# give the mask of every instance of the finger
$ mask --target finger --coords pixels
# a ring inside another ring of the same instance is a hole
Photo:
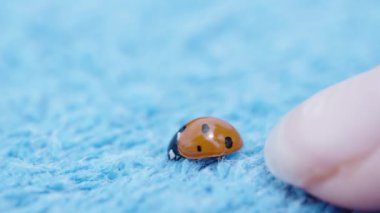
[[[380,210],[380,67],[377,68],[335,85],[320,92],[306,101],[286,115],[274,129],[268,138],[265,149],[265,156],[267,165],[270,171],[284,181],[303,188],[315,196],[332,203],[344,207],[366,210]]]

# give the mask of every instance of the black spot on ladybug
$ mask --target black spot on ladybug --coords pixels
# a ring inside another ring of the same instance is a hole
[[[208,132],[210,129],[208,125],[207,124],[203,124],[202,127],[202,131],[204,134],[208,133]]]
[[[186,125],[184,125],[178,132],[182,133],[186,128]]]
[[[202,151],[202,147],[198,145],[197,147],[197,151],[200,152]]]
[[[225,140],[225,147],[228,149],[232,148],[233,142],[231,138],[232,137],[226,137]]]

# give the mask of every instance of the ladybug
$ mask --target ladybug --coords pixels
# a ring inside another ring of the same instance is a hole
[[[243,142],[239,134],[235,128],[227,122],[217,118],[211,117],[200,117],[189,122],[185,125],[175,134],[170,143],[167,152],[169,160],[178,160],[184,157],[184,158],[197,160],[207,158],[215,158],[229,154],[239,150],[243,146]]]

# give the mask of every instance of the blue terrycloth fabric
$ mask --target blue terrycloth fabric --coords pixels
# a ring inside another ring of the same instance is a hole
[[[317,1],[222,1],[218,0],[172,1],[150,1],[146,0],[120,1],[71,0],[61,1],[37,0],[1,0],[0,10],[0,212],[230,212],[338,212],[343,210],[314,199],[274,178],[264,166],[263,148],[267,134],[284,113],[321,88],[368,69],[380,62],[380,1],[329,0]],[[241,151],[202,169],[200,164],[190,161],[168,162],[166,154],[167,145],[175,132],[186,121],[204,115],[216,116],[229,121],[239,130],[246,144]]]

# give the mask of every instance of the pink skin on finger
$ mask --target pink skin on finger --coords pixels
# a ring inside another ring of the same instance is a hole
[[[265,148],[265,155],[267,166],[273,174],[286,182],[303,188],[315,196],[328,202],[347,208],[363,210],[380,210],[380,67],[379,67],[335,85],[318,93],[287,114],[274,129],[268,138]]]

